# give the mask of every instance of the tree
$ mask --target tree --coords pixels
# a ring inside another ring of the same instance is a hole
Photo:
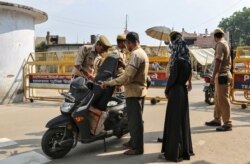
[[[47,46],[45,42],[41,42],[40,44],[36,45],[35,50],[37,52],[43,52],[47,50]]]
[[[233,13],[233,15],[227,18],[223,18],[219,24],[219,28],[220,27],[226,31],[228,31],[232,37],[232,42],[234,47],[240,46],[244,46],[249,45],[250,47],[250,8],[244,7],[242,11],[238,11]]]

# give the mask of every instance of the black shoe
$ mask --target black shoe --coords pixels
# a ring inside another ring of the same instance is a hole
[[[230,125],[223,125],[223,126],[216,128],[216,131],[224,132],[227,131],[232,131],[232,126]]]
[[[123,146],[128,149],[132,149],[132,146],[131,141],[129,141],[125,143],[124,142]]]
[[[124,155],[142,155],[143,153],[143,151],[141,151],[134,149],[129,149],[131,150],[126,150],[128,151],[124,152]]]
[[[163,138],[159,138],[158,137],[157,142],[162,143],[163,142]]]
[[[205,125],[208,126],[221,126],[221,123],[219,122],[217,122],[213,120],[209,122],[205,122]]]

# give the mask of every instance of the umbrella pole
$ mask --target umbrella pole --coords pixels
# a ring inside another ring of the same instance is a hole
[[[157,57],[160,52],[162,43],[162,39],[160,42],[160,44],[158,50],[157,55]]]
[[[162,32],[160,43],[158,50],[157,57],[161,49],[162,41],[162,40],[164,33]]]

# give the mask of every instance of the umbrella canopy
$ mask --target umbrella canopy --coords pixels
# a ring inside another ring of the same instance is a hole
[[[168,41],[170,40],[169,35],[171,33],[171,29],[164,26],[157,26],[150,28],[145,31],[147,35],[153,38],[163,41]]]

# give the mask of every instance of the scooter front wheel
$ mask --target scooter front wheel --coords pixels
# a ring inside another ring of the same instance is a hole
[[[55,159],[64,157],[71,149],[74,143],[73,134],[70,132],[65,133],[65,128],[55,128],[47,130],[43,136],[41,144],[42,149],[45,154],[50,157]],[[65,144],[60,144],[66,141],[67,143]],[[69,142],[67,142],[68,140]]]

